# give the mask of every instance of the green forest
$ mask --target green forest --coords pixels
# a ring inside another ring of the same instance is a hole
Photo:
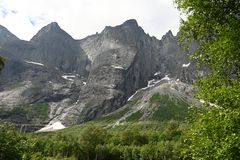
[[[102,124],[94,123],[89,123],[78,126],[71,127],[54,133],[23,134],[21,134],[12,127],[11,126],[1,125],[0,132],[1,130],[0,145],[0,159],[45,159],[49,160],[62,159],[66,159],[73,160],[78,159],[89,160],[93,159],[104,160],[114,160],[129,159],[140,160],[138,159],[146,160],[150,159],[154,160],[161,159],[179,159],[180,153],[183,146],[181,137],[183,133],[187,128],[182,124],[176,121],[170,121],[163,123],[148,123],[146,122],[141,124],[131,123],[112,128]]]
[[[188,110],[188,117],[184,120],[167,120],[143,122],[129,122],[116,127],[112,127],[107,124],[96,121],[91,122],[77,126],[73,126],[56,132],[48,133],[19,133],[13,126],[4,123],[0,124],[0,160],[12,160],[16,159],[31,160],[40,160],[44,159],[48,160],[64,159],[75,160],[73,159],[88,160],[138,160],[197,159],[211,160],[214,159],[235,160],[240,159],[240,0],[175,0],[175,4],[182,14],[186,15],[186,20],[182,20],[179,34],[180,40],[180,44],[185,45],[187,50],[189,42],[196,41],[199,45],[197,52],[191,58],[197,63],[199,68],[205,67],[209,69],[210,73],[205,77],[196,82],[197,93],[196,98],[203,100],[207,102],[200,106],[191,106]],[[1,57],[0,62],[0,68],[4,67],[4,61]]]

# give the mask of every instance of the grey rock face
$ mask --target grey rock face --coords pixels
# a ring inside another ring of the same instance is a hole
[[[18,40],[19,39],[4,27],[0,25],[0,46],[7,42]]]
[[[192,76],[193,74],[189,72],[194,70],[192,65],[187,67],[183,67],[184,65],[189,63],[188,56],[189,53],[185,53],[181,47],[177,43],[178,38],[172,35],[170,30],[161,40],[151,37],[144,33],[143,29],[139,26],[135,20],[129,20],[118,26],[114,27],[107,27],[99,34],[93,35],[79,41],[81,47],[84,51],[91,61],[91,67],[87,83],[87,85],[83,87],[79,94],[79,104],[72,107],[78,110],[78,119],[77,123],[80,123],[84,121],[93,119],[102,115],[112,112],[126,103],[127,98],[131,96],[135,91],[146,86],[147,86],[149,79],[156,78],[160,79],[167,75],[172,78],[177,79],[181,79],[182,81],[191,83],[196,77]],[[71,113],[68,117],[72,117]]]
[[[0,109],[3,108],[7,110],[18,107],[27,106],[38,103],[49,103],[63,100],[63,99],[71,96],[79,91],[78,87],[72,85],[72,81],[66,78],[66,75],[74,75],[75,83],[80,83],[79,88],[81,87],[82,81],[88,74],[86,67],[89,61],[77,42],[69,35],[59,27],[56,23],[52,23],[40,30],[38,34],[33,37],[31,41],[23,41],[16,38],[9,38],[9,40],[4,39],[0,39],[1,48],[0,49],[0,55],[6,57],[7,59],[5,67],[0,74],[0,93],[2,94],[2,98],[0,101]],[[27,82],[31,84],[26,87],[22,88],[22,84]],[[13,96],[9,97],[10,92]],[[7,100],[12,102],[5,103]]]
[[[46,64],[47,66],[52,67],[56,67],[60,70],[64,71],[65,72],[76,72],[82,74],[80,75],[85,75],[87,74],[86,67],[88,63],[88,61],[87,57],[74,39],[68,34],[59,27],[57,23],[53,22],[43,28],[32,38],[30,42],[34,44],[36,46],[36,50],[32,56],[29,60],[33,59],[36,60],[41,63],[42,62]]]
[[[33,86],[26,89],[20,94],[26,99],[21,103],[33,103],[46,102],[50,105],[49,121],[55,121],[59,120],[67,124],[72,124],[81,123],[101,116],[114,111],[124,105],[129,97],[137,90],[146,86],[151,78],[160,79],[167,75],[174,79],[178,79],[191,84],[197,77],[199,73],[195,73],[194,64],[189,65],[188,55],[192,53],[186,53],[177,43],[178,38],[172,35],[171,30],[160,40],[146,34],[142,28],[137,24],[136,20],[128,20],[122,24],[114,27],[107,26],[101,33],[92,35],[80,40],[75,40],[59,27],[57,23],[51,23],[40,30],[29,42],[18,40],[4,44],[0,50],[0,54],[9,58],[10,60],[1,74],[0,83],[1,95],[6,95],[6,91],[17,83],[26,81],[30,81]],[[10,77],[14,79],[10,81]],[[36,90],[35,88],[41,88]]]

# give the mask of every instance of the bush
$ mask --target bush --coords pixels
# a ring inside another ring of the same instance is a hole
[[[198,159],[240,159],[240,109],[236,109],[234,110],[228,109],[212,108],[206,113],[198,115],[193,123],[191,128],[186,134],[184,138],[184,148],[182,153],[185,158]]]
[[[16,131],[14,127],[7,124],[0,124],[0,159],[2,160],[9,159],[15,160],[22,159],[25,149],[26,145],[25,147],[26,138]]]

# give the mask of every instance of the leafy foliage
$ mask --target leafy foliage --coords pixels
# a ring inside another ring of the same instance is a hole
[[[25,145],[24,144],[25,140],[24,136],[20,135],[12,126],[5,124],[0,124],[0,159],[12,159],[14,160],[21,159],[22,155],[23,156],[25,149]]]
[[[198,117],[192,123],[191,129],[187,133],[184,138],[185,148],[182,152],[185,158],[198,159],[240,159],[240,149],[239,151],[240,145],[240,109],[231,110],[229,109],[225,109],[213,108],[208,111],[205,111],[205,113],[199,112]]]
[[[184,149],[182,153],[188,159],[239,159],[239,154],[240,146],[239,142],[240,136],[239,130],[240,130],[239,122],[240,104],[240,38],[240,1],[234,0],[224,0],[220,1],[216,0],[174,0],[181,11],[187,15],[187,20],[182,22],[180,30],[180,35],[182,43],[189,43],[189,41],[197,41],[199,45],[199,48],[192,58],[197,61],[199,66],[204,66],[210,69],[210,74],[197,82],[197,84],[199,91],[197,95],[199,99],[203,99],[206,103],[199,111],[193,111],[195,112],[191,117],[192,128],[186,133]]]
[[[207,77],[199,81],[198,88],[199,86],[199,98],[226,108],[235,108],[240,106],[240,92],[239,88],[240,84],[240,46],[239,48],[240,40],[240,2],[235,0],[212,1],[208,0],[175,0],[176,3],[181,10],[188,15],[187,20],[182,22],[180,30],[180,35],[182,42],[188,43],[193,40],[197,41],[199,44],[199,49],[193,57],[200,65],[206,66],[211,69],[211,74]]]
[[[143,160],[174,159],[179,159],[181,148],[180,137],[183,131],[184,131],[181,125],[177,121],[172,121],[168,123],[144,124],[127,124],[113,128],[106,128],[96,123],[91,123],[73,127],[54,133],[28,134],[24,135],[19,133],[11,127],[4,125],[0,126],[6,129],[0,131],[1,136],[0,139],[1,152],[1,158],[6,159],[8,158],[13,159],[22,159],[26,160],[35,159],[48,159],[52,160],[63,159],[67,159],[71,160],[78,159],[85,160],[96,159],[103,160],[107,159],[122,160],[126,160],[130,159],[137,160],[141,159]]]
[[[2,70],[4,66],[5,58],[4,58],[0,56],[0,72]]]

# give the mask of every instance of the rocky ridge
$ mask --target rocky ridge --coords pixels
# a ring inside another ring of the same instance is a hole
[[[107,26],[102,32],[92,35],[80,40],[75,40],[59,27],[57,23],[52,23],[44,27],[29,41],[23,41],[18,39],[12,38],[8,40],[1,41],[0,55],[7,57],[8,61],[5,68],[1,73],[0,78],[0,105],[2,109],[7,110],[16,107],[32,105],[38,103],[47,103],[49,110],[48,118],[44,119],[44,123],[60,121],[67,125],[81,123],[115,111],[126,103],[128,98],[136,91],[147,86],[150,79],[162,79],[167,75],[173,79],[187,83],[191,83],[202,74],[194,70],[194,63],[189,61],[188,56],[192,53],[187,53],[177,44],[178,37],[173,35],[170,31],[160,40],[145,33],[135,20],[128,20],[122,24],[114,27]],[[22,97],[20,101],[7,93],[15,93],[16,89],[26,83],[29,84],[23,91],[13,94]],[[5,104],[6,99],[15,102],[11,104]],[[43,123],[42,120],[37,123]]]

